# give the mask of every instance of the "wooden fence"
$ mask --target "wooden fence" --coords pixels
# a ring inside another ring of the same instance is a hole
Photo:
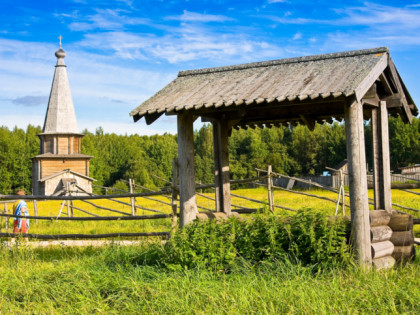
[[[174,159],[173,168],[173,181],[153,175],[167,185],[158,191],[136,184],[133,180],[125,181],[129,186],[129,192],[109,187],[95,186],[105,190],[105,195],[98,195],[90,194],[83,196],[18,196],[0,195],[0,204],[3,204],[4,210],[0,217],[4,217],[6,231],[9,227],[9,218],[16,218],[7,207],[7,203],[19,199],[33,201],[35,216],[24,217],[39,220],[82,221],[141,220],[172,219],[172,228],[176,227],[179,207],[178,201],[177,163]],[[295,212],[298,210],[274,203],[274,190],[287,191],[296,194],[324,200],[336,204],[336,214],[340,206],[344,215],[349,205],[345,203],[345,195],[344,190],[338,190],[324,183],[320,183],[311,179],[293,177],[273,172],[270,165],[266,170],[256,169],[259,175],[250,179],[231,180],[230,185],[240,185],[249,184],[267,187],[267,201],[231,193],[232,197],[249,201],[259,205],[255,208],[247,208],[232,203],[232,211],[240,213],[252,213],[265,206],[272,212],[277,209]],[[28,234],[24,237],[39,239],[91,239],[115,237],[127,237],[156,236],[166,238],[170,237],[170,232],[166,231],[160,232],[143,232],[134,233],[113,233],[90,235],[92,234],[64,234],[52,235]],[[37,202],[41,200],[58,200],[62,202],[58,217],[38,216]],[[297,183],[337,193],[337,199],[298,190],[293,190],[292,187],[298,187]],[[119,216],[102,216],[73,205],[73,201],[80,201],[101,210],[115,213]],[[172,213],[165,213],[158,209],[153,209],[142,206],[137,198],[143,198],[170,207]],[[130,213],[95,204],[94,200],[104,199],[130,207]],[[197,195],[214,202],[215,199],[198,191],[205,189],[214,189],[214,184],[206,184],[196,183]],[[396,204],[392,204],[395,207],[420,213],[420,210]],[[14,237],[19,236],[12,233],[0,233],[0,237]],[[139,210],[155,213],[148,215],[136,215]],[[72,216],[76,210],[90,216]],[[214,210],[198,205],[198,209],[209,212]],[[130,203],[118,199],[122,198],[130,198]],[[416,191],[404,190],[410,193],[420,195]],[[108,194],[109,191],[116,191],[120,194]],[[415,224],[420,224],[420,219],[414,219]],[[156,196],[163,196],[166,200],[157,199]],[[371,198],[368,203],[374,204]],[[66,213],[62,211],[66,208]]]

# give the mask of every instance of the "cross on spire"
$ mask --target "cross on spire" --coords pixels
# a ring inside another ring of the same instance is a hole
[[[62,39],[63,37],[61,35],[57,38],[59,38],[59,44],[60,48],[59,46],[60,50],[62,47]]]

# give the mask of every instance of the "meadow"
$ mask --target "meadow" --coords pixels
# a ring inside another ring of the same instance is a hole
[[[171,219],[158,219],[156,220],[134,221],[88,221],[84,222],[66,221],[59,221],[31,220],[30,232],[37,234],[95,234],[125,232],[152,232],[171,231]],[[328,201],[285,191],[274,190],[274,204],[298,210],[304,208],[320,210],[327,215],[334,215],[336,207],[335,203]],[[420,210],[420,196],[396,189],[392,189],[392,196],[393,203]],[[38,201],[38,215],[43,216],[58,216],[61,206],[61,201]],[[267,190],[263,187],[240,189],[231,191],[235,194],[262,201],[267,202]],[[166,213],[172,213],[171,206],[143,198],[136,198],[136,204],[142,207],[156,210]],[[80,201],[75,201],[74,206],[101,216],[119,216],[120,214],[102,210],[91,205]],[[110,200],[92,200],[96,205],[128,213],[132,211],[130,207]],[[264,208],[264,205],[232,196],[232,205],[248,208]],[[318,189],[313,189],[305,192],[337,200],[337,193]],[[201,196],[197,196],[197,204],[202,207],[213,210],[215,206],[213,201]],[[284,215],[294,215],[295,212],[275,208],[274,213]],[[147,210],[137,209],[137,215],[156,214]],[[395,209],[408,212],[415,217],[420,217],[420,213],[406,210],[395,207]],[[170,203],[170,199],[160,196],[153,198]],[[32,202],[28,201],[29,212],[33,215],[34,211]],[[87,216],[86,214],[75,209],[74,216]],[[205,191],[204,196],[214,197],[213,193]],[[66,205],[62,210],[61,216],[66,216]],[[130,204],[129,198],[121,198],[120,200]],[[373,199],[373,190],[368,190],[369,197]],[[346,207],[345,214],[350,216],[350,209]],[[3,218],[0,227],[5,231]],[[13,204],[9,203],[8,208],[10,213]],[[341,205],[337,214],[342,215]],[[415,230],[420,233],[419,225]],[[346,204],[349,205],[349,201],[346,197]],[[420,192],[419,188],[412,191]],[[12,226],[11,218],[8,225]],[[373,209],[372,204],[369,209]]]
[[[142,243],[133,246],[121,247],[113,244],[100,248],[89,247],[83,248],[61,246],[42,248],[26,248],[18,242],[11,246],[3,244],[0,248],[0,313],[67,314],[106,313],[114,314],[129,313],[229,314],[316,313],[372,314],[397,313],[415,314],[419,312],[420,290],[420,260],[418,256],[414,262],[388,270],[378,272],[362,270],[351,263],[320,269],[315,265],[304,265],[298,261],[280,260],[270,260],[255,264],[239,259],[228,272],[213,271],[203,268],[169,268],[160,260],[164,245],[158,240],[143,239]],[[129,221],[93,222],[40,221],[31,220],[31,232],[41,234],[131,232],[140,231],[170,231],[170,219],[134,222]],[[276,190],[274,203],[296,209],[306,208],[332,215],[335,210],[335,203]],[[420,209],[420,197],[402,191],[392,190],[393,202],[416,209]],[[38,203],[39,214],[57,216],[61,206],[60,202],[46,201]],[[267,200],[267,191],[263,188],[237,190],[233,193],[260,200]],[[170,207],[150,200],[137,198],[137,204],[170,213]],[[107,211],[96,209],[92,206],[75,202],[76,206],[101,215],[110,215]],[[99,205],[129,212],[129,207],[103,200]],[[255,203],[234,197],[231,203],[246,207],[256,207]],[[198,196],[198,204],[207,208],[213,208],[212,201]],[[336,199],[336,194],[313,189],[311,193]],[[294,212],[276,209],[274,214],[293,216]],[[86,215],[75,210],[77,217]],[[29,202],[31,215],[34,210]],[[420,231],[416,228],[417,238]]]

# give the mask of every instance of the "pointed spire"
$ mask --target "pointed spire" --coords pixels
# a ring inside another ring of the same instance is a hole
[[[60,35],[60,48],[54,53],[57,58],[57,62],[51,89],[49,101],[43,129],[43,133],[54,134],[58,133],[59,134],[68,133],[66,134],[78,133],[78,128],[73,103],[64,60],[66,53],[61,47],[61,41],[62,37]]]

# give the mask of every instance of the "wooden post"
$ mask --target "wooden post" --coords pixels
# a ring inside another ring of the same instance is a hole
[[[37,216],[38,216],[38,214],[37,201],[35,200],[33,200],[34,211],[34,215]],[[38,219],[35,219],[35,222],[38,223]]]
[[[197,205],[195,191],[194,151],[193,125],[194,119],[192,114],[188,112],[184,112],[177,115],[178,143],[179,178],[180,212],[180,227],[182,227],[193,221],[196,217],[197,209]]]
[[[272,170],[272,166],[270,165],[268,165],[267,174],[267,176],[270,176],[267,179],[268,201],[269,203],[269,209],[272,213],[274,210],[274,206],[273,208],[274,200],[274,199],[272,187],[272,180],[271,176]]]
[[[342,210],[344,216],[345,214],[345,196],[344,179],[344,175],[342,170],[340,170],[340,182],[342,194]]]
[[[230,183],[229,157],[228,144],[228,122],[223,118],[213,120],[213,131],[214,153],[215,179],[215,190],[216,208],[216,212],[223,212],[230,217],[231,213],[231,206]]]
[[[179,159],[175,158],[172,161],[172,227],[173,231],[176,227],[177,223],[177,210],[178,206],[177,206],[178,186],[178,160]]]
[[[73,217],[74,215],[73,205],[73,201],[71,199],[70,202],[70,216]]]
[[[131,207],[131,215],[135,216],[136,214],[135,198],[134,197],[130,197]],[[134,192],[134,180],[130,178],[129,179],[129,188],[130,194],[133,194]]]
[[[369,208],[367,190],[366,159],[365,154],[364,128],[363,117],[363,106],[353,97],[345,106],[345,125],[347,149],[348,168],[349,178],[350,205],[351,213],[351,242],[352,246],[360,265],[370,267],[372,262],[369,217]]]
[[[5,217],[5,229],[8,230],[9,226],[9,218],[7,217]],[[7,214],[7,202],[5,202],[4,205],[4,214]]]
[[[388,112],[386,106],[386,102],[381,101],[379,104],[379,108],[372,109],[372,140],[374,173],[373,171],[374,197],[375,209],[383,209],[389,212],[392,212],[391,189],[390,160],[389,147],[388,118]]]

